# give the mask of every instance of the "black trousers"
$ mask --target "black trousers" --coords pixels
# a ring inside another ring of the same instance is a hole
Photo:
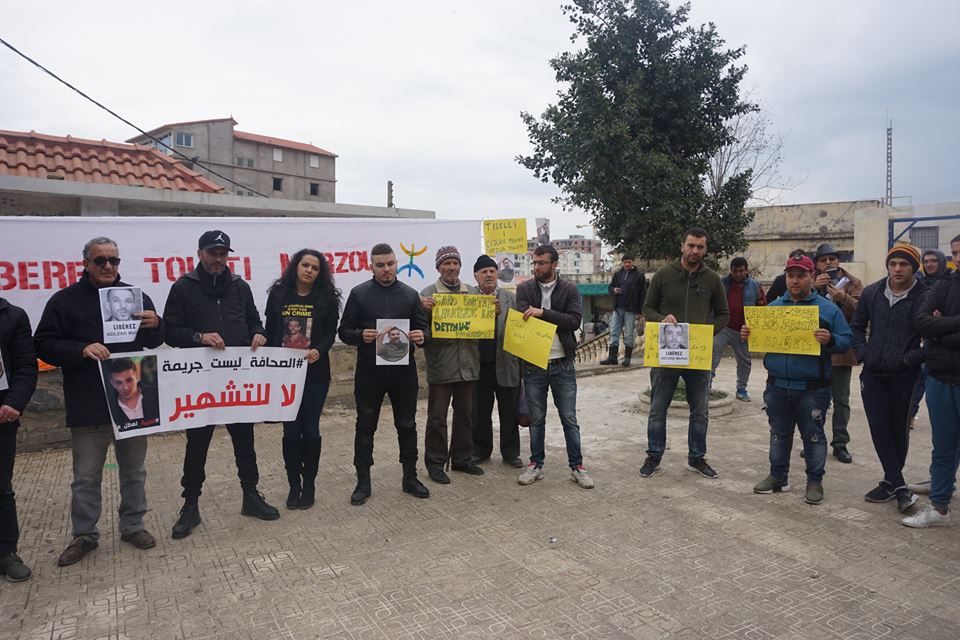
[[[415,372],[387,375],[374,373],[362,375],[358,373],[355,379],[355,388],[354,392],[357,411],[354,464],[358,468],[369,469],[373,464],[374,435],[376,431],[384,396],[389,396],[392,407],[399,448],[399,460],[405,469],[414,469],[418,458],[416,422],[416,412],[419,383]]]
[[[16,438],[19,422],[0,426],[0,556],[16,552],[19,536],[15,497],[12,485],[13,472],[16,450]]]
[[[902,473],[909,447],[909,415],[912,396],[917,377],[917,372],[896,376],[879,376],[863,371],[860,375],[863,404],[875,449],[884,472],[884,479],[895,488],[904,487],[905,483]]]
[[[475,459],[482,460],[490,457],[493,449],[493,432],[492,415],[494,400],[496,400],[500,425],[500,452],[503,460],[519,458],[520,452],[520,437],[516,417],[516,410],[519,392],[519,387],[504,387],[497,384],[495,363],[482,363],[477,387],[476,412],[474,421],[473,440],[474,448],[473,455]]]
[[[200,497],[205,476],[205,466],[209,447],[216,425],[207,426],[186,430],[187,442],[181,484],[183,488],[182,497],[189,500],[195,500]],[[225,425],[232,441],[237,469],[237,473],[244,493],[256,490],[259,478],[254,442],[253,423],[236,423]]]

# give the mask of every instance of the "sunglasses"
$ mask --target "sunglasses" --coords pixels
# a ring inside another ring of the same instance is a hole
[[[92,260],[92,261],[97,267],[102,268],[108,263],[112,266],[117,267],[121,262],[121,258],[117,257],[108,257],[100,256]]]

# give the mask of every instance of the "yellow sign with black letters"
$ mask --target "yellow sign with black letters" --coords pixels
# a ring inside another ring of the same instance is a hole
[[[703,370],[711,370],[712,366],[713,336],[713,325],[697,324],[689,324],[689,345],[685,345],[689,352],[688,364],[682,365],[659,364],[660,338],[660,331],[666,325],[662,323],[648,322],[645,324],[644,339],[644,366],[651,367]]]
[[[431,320],[432,336],[436,338],[461,339],[487,339],[494,338],[496,313],[494,296],[485,295],[462,294],[435,294]]]
[[[820,356],[821,346],[814,337],[814,333],[819,327],[819,308],[814,305],[798,305],[790,306],[744,307],[745,323],[751,330],[748,342],[750,352],[777,353]]]
[[[550,351],[557,328],[555,324],[531,317],[525,321],[521,312],[509,309],[504,330],[504,350],[515,355],[521,359],[537,366],[543,369],[547,369]]]

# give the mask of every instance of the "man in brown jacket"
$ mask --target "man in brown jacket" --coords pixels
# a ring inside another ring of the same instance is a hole
[[[828,242],[817,247],[815,258],[816,271],[814,285],[821,294],[830,299],[840,307],[847,322],[851,322],[864,287],[861,281],[839,266],[839,254]],[[852,463],[852,457],[847,448],[849,441],[848,424],[850,416],[850,406],[849,401],[852,366],[857,364],[857,358],[852,348],[844,353],[831,355],[832,369],[831,379],[833,408],[832,423],[832,441],[833,455],[842,463]]]
[[[477,339],[432,339],[432,311],[434,294],[474,294],[476,289],[460,281],[461,255],[455,246],[444,246],[439,249],[436,256],[436,267],[440,275],[439,280],[421,291],[421,301],[427,312],[428,340],[424,349],[426,358],[427,380],[429,386],[424,458],[429,477],[438,484],[449,484],[450,480],[443,468],[449,459],[453,470],[481,476],[485,472],[473,462],[473,429],[477,384],[480,374],[480,357]],[[449,449],[447,437],[447,415],[452,399],[453,417]]]

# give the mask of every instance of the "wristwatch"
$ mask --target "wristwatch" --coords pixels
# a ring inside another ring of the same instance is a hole
[[[192,338],[194,343],[200,345],[198,344],[202,344],[202,341],[203,335],[201,332],[197,332],[193,334]]]

